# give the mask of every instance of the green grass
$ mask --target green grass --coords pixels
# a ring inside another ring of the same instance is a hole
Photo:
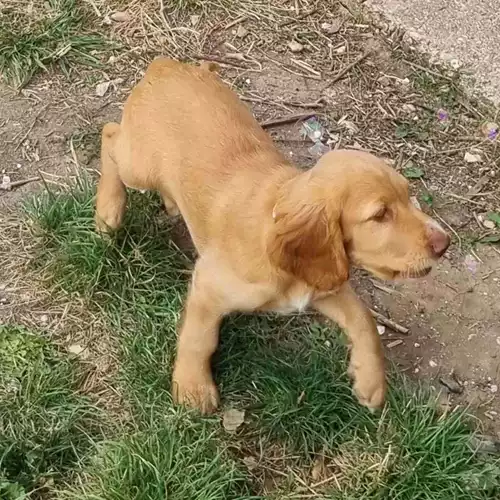
[[[235,436],[224,432],[219,417],[203,418],[172,405],[169,389],[171,368],[175,349],[176,328],[192,265],[170,240],[172,225],[159,211],[160,201],[154,196],[134,194],[129,201],[130,207],[125,225],[111,241],[99,237],[93,229],[93,187],[83,178],[75,188],[63,193],[42,194],[25,207],[38,245],[34,266],[47,278],[46,285],[66,294],[84,297],[90,307],[105,317],[121,348],[118,384],[130,413],[125,431],[96,450],[93,461],[74,468],[72,486],[54,488],[59,498],[140,500],[195,499],[303,498],[356,499],[445,500],[492,499],[500,495],[500,464],[480,457],[470,449],[471,430],[465,417],[459,412],[441,416],[428,393],[402,378],[394,376],[387,405],[381,415],[373,415],[355,402],[345,373],[347,353],[334,328],[328,328],[308,318],[277,318],[270,316],[232,316],[223,323],[220,348],[213,363],[224,406],[245,409],[245,423]],[[308,473],[318,455],[323,456],[329,474],[337,478],[318,487]],[[245,465],[250,457],[257,466],[249,471]]]
[[[82,368],[59,352],[39,335],[15,326],[0,326],[0,499],[17,500],[26,492],[37,492],[41,494],[80,464],[90,452],[95,452],[95,443],[104,438],[105,419],[103,413],[86,397],[79,393],[79,387],[84,375]]]
[[[67,75],[72,65],[79,64],[98,66],[100,62],[97,53],[110,45],[102,36],[89,30],[86,26],[88,7],[85,3],[75,0],[50,0],[46,2],[30,2],[19,0],[3,7],[0,17],[0,72],[8,83],[16,87],[23,87],[40,70],[46,71],[49,66],[56,63]],[[29,4],[35,10],[29,15]]]

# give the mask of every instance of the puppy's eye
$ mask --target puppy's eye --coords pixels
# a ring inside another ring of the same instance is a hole
[[[378,211],[372,215],[371,220],[377,221],[378,222],[382,222],[388,219],[389,215],[389,211],[387,207],[383,205]]]

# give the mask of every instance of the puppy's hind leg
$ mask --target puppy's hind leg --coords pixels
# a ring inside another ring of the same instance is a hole
[[[120,227],[126,207],[126,188],[120,178],[114,152],[114,148],[117,138],[120,133],[120,125],[116,123],[109,123],[104,126],[102,133],[101,156],[101,175],[97,191],[95,221],[97,230],[101,232],[106,233],[117,229]]]

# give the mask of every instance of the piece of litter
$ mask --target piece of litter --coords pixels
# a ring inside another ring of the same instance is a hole
[[[97,85],[96,88],[95,92],[97,96],[102,97],[106,94],[111,84],[111,81],[104,81],[106,82],[102,82]]]
[[[316,142],[313,146],[308,149],[309,153],[311,153],[313,156],[320,157],[330,151],[329,147],[320,142]]]
[[[321,124],[316,117],[312,117],[307,120],[302,124],[301,131],[304,137],[308,137],[312,141],[316,143],[317,142],[321,141],[323,136],[324,130]]]
[[[400,339],[396,340],[395,340],[387,344],[387,348],[390,349],[391,349],[400,345],[403,344],[403,341]]]
[[[477,163],[482,161],[482,157],[478,154],[474,154],[469,152],[466,152],[464,156],[464,160],[468,163]]]
[[[496,140],[499,134],[499,127],[496,123],[492,122],[488,122],[483,125],[482,130],[483,134],[489,139],[492,140]]]
[[[437,367],[438,366],[437,364],[434,360],[430,360],[429,362],[429,366],[433,368]]]
[[[447,111],[443,109],[439,109],[437,113],[438,120],[441,122],[445,122],[449,120],[449,115]]]
[[[232,433],[236,432],[236,431],[244,422],[245,415],[245,411],[240,410],[236,409],[229,409],[224,412],[223,417],[223,426],[226,431]]]
[[[3,175],[2,180],[2,182],[0,186],[0,189],[5,190],[10,190],[12,186],[11,185],[11,180],[9,176],[7,175]]]
[[[383,325],[377,324],[377,330],[379,335],[381,335],[385,334],[386,331],[386,327]]]
[[[464,263],[467,268],[470,272],[474,274],[478,271],[479,263],[472,255],[468,254],[464,259]]]
[[[300,43],[294,40],[293,40],[288,43],[288,44],[289,49],[294,53],[298,53],[302,51],[304,48],[304,46]]]
[[[109,16],[112,21],[119,22],[126,22],[130,20],[131,18],[128,12],[124,11],[118,11],[113,13]]]

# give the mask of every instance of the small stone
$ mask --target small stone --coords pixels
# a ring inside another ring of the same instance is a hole
[[[433,368],[437,367],[438,366],[437,364],[434,360],[430,360],[429,362],[429,366]]]
[[[345,53],[347,49],[345,45],[343,45],[334,50],[338,54],[343,54]]]
[[[44,314],[40,316],[40,323],[45,324],[47,324],[49,319],[48,316],[49,315]]]
[[[103,97],[107,92],[111,84],[111,81],[104,81],[106,82],[102,82],[97,85],[96,88],[95,92],[98,97]]]
[[[444,377],[440,377],[439,381],[442,385],[446,387],[450,393],[459,394],[463,392],[463,387],[452,377],[442,376]]]
[[[243,38],[247,36],[248,32],[248,31],[244,26],[240,24],[237,29],[236,32],[236,36],[239,38]]]
[[[229,409],[224,412],[223,417],[223,426],[226,431],[230,433],[234,433],[244,422],[245,415],[245,411],[240,410],[236,409]]]
[[[330,348],[331,348],[332,345],[330,341],[328,340],[327,339],[324,343],[325,347]]]
[[[466,152],[464,156],[464,160],[468,163],[478,163],[482,161],[482,157],[478,154],[474,154],[469,152]]]
[[[404,112],[409,114],[412,113],[416,112],[416,108],[415,106],[411,104],[406,103],[402,105],[402,109]]]
[[[126,22],[130,20],[131,18],[128,12],[124,11],[118,11],[113,13],[109,16],[112,21],[119,22]]]
[[[422,345],[419,343],[415,342],[414,345],[415,348],[418,348]]]
[[[386,327],[383,325],[377,324],[377,330],[379,335],[381,335],[385,334],[386,331]]]
[[[487,229],[495,229],[496,225],[494,221],[490,220],[485,220],[484,219],[483,224]]]
[[[199,23],[200,19],[200,15],[191,15],[190,18],[191,25],[194,27]]]
[[[325,32],[329,34],[333,34],[337,33],[340,29],[342,25],[342,24],[341,20],[337,19],[335,19],[331,21],[333,22],[325,22],[321,24],[321,29]]]
[[[302,51],[304,48],[304,46],[300,43],[294,40],[293,40],[288,43],[288,44],[289,49],[294,53],[298,53]]]
[[[490,387],[490,391],[493,395],[494,394],[498,392],[498,385],[494,384],[493,383]]]

